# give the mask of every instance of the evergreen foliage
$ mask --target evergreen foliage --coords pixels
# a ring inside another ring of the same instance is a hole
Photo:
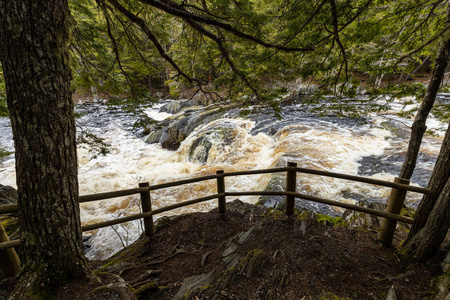
[[[73,26],[69,47],[72,56],[73,90],[122,96],[134,100],[144,98],[151,101],[150,92],[167,87],[174,98],[178,97],[181,91],[188,88],[199,89],[217,99],[218,95],[246,104],[263,103],[276,106],[276,99],[289,92],[296,92],[295,88],[286,89],[287,83],[300,78],[304,83],[313,83],[319,86],[318,95],[335,95],[340,111],[359,111],[358,107],[376,109],[373,101],[388,93],[393,96],[416,95],[419,99],[424,88],[421,84],[406,84],[414,73],[428,71],[432,68],[438,43],[447,30],[445,26],[445,1],[397,1],[353,0],[349,1],[327,0],[310,1],[306,0],[246,0],[236,1],[214,0],[173,0],[167,1],[139,0],[69,0]],[[368,106],[350,107],[340,100],[357,97],[361,93],[369,96]],[[0,94],[0,116],[8,115],[3,98]],[[0,77],[0,91],[4,91],[4,80]]]
[[[113,95],[123,95],[129,98],[141,98],[157,85],[161,88],[164,81],[174,98],[185,88],[195,88],[217,97],[218,91],[222,97],[249,104],[255,101],[276,106],[276,99],[287,92],[286,83],[299,78],[305,83],[312,82],[320,87],[318,94],[335,94],[337,102],[348,97],[353,98],[362,93],[370,95],[370,103],[387,93],[399,96],[410,94],[420,96],[424,86],[405,84],[415,72],[430,71],[440,37],[445,33],[445,1],[368,1],[306,0],[287,1],[245,0],[238,1],[210,0],[157,1],[147,0],[75,0],[69,1],[74,25],[70,47],[72,54],[73,84],[75,89],[89,92],[92,88]],[[353,110],[349,106],[342,110]]]

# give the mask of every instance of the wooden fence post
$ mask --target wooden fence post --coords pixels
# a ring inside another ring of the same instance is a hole
[[[152,211],[150,191],[148,191],[140,193],[141,199],[141,204],[143,213]],[[151,217],[145,217],[144,220],[144,226],[145,234],[148,238],[149,237],[153,236],[155,232],[153,221],[153,216],[149,216]],[[139,187],[149,187],[149,183],[147,182],[143,182],[145,183],[139,183]]]
[[[288,163],[288,168],[286,180],[286,191],[289,192],[296,192],[297,182],[297,171],[293,168],[297,168],[297,163],[289,162]],[[289,217],[290,216],[294,214],[295,198],[294,196],[288,195],[286,197],[286,213]]]
[[[0,250],[0,271],[4,277],[11,277],[20,274],[20,261],[18,256],[14,248],[10,248],[5,250]],[[0,221],[0,242],[6,242],[10,241],[8,236],[3,226]]]
[[[220,176],[218,177],[217,178],[217,192],[218,194],[225,193],[225,180],[224,176]],[[225,214],[226,212],[226,197],[224,196],[219,196],[218,199],[219,213],[221,214]],[[216,173],[218,175],[222,175],[224,174],[224,170],[217,170]]]
[[[393,188],[391,191],[386,210],[386,212],[396,214],[400,213],[406,196],[407,190]],[[382,244],[387,247],[391,247],[397,223],[397,221],[390,220],[385,218],[383,221],[379,234],[379,239]],[[396,177],[394,180],[395,183],[398,183],[408,185],[410,181],[406,179]]]

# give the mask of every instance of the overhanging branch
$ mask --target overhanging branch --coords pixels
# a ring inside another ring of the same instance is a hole
[[[138,0],[141,2],[149,5],[164,11],[174,16],[180,17],[187,22],[192,21],[202,24],[210,25],[224,30],[231,33],[236,36],[254,42],[263,46],[267,48],[271,48],[287,52],[299,52],[312,51],[315,49],[311,47],[300,48],[292,47],[287,47],[283,45],[272,44],[261,40],[252,35],[243,32],[227,23],[211,18],[192,13],[187,11],[181,6],[171,0]]]

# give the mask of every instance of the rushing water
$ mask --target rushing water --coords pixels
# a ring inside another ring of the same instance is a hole
[[[219,169],[234,171],[266,168],[286,165],[287,161],[297,162],[300,167],[366,176],[379,179],[392,180],[397,175],[407,148],[411,120],[398,117],[393,113],[403,108],[394,102],[391,111],[361,119],[344,119],[331,116],[321,117],[305,112],[303,105],[295,104],[284,108],[281,121],[264,112],[248,119],[230,117],[219,119],[198,127],[181,145],[177,151],[163,150],[160,144],[147,144],[132,131],[136,117],[117,106],[110,106],[100,103],[90,103],[77,106],[77,111],[83,115],[78,121],[80,128],[88,129],[110,144],[110,153],[105,156],[92,153],[86,145],[79,145],[78,153],[80,195],[137,187],[138,182],[148,181],[151,185],[176,180],[213,174]],[[390,189],[330,178],[298,174],[298,191],[349,203],[362,198],[385,201]],[[141,223],[137,221],[92,231],[87,254],[88,258],[104,258],[116,252],[136,239],[142,231]],[[98,202],[81,204],[81,219],[83,224],[90,224],[140,212],[139,195]],[[153,209],[185,200],[216,193],[214,180],[151,192]],[[438,153],[442,137],[425,137],[416,173],[412,179],[412,184],[426,185]],[[264,190],[273,178],[268,174],[225,179],[227,191],[250,191]],[[212,144],[205,160],[194,160],[191,147],[197,137],[205,134],[209,135]],[[0,165],[0,183],[15,186],[14,155],[3,160]],[[0,118],[0,147],[13,150],[12,136],[8,119]],[[206,211],[216,207],[216,200],[170,212],[176,214],[193,211]],[[162,120],[171,114],[160,113],[158,105],[144,112],[154,120]],[[418,195],[409,192],[407,201],[414,206],[420,199]],[[432,126],[442,135],[442,124],[431,119]],[[256,203],[259,197],[241,197],[245,201]],[[311,208],[322,209],[312,203]]]

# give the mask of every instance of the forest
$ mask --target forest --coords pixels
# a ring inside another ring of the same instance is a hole
[[[434,102],[437,94],[448,92],[448,63],[450,52],[450,2],[442,0],[405,1],[387,0],[231,0],[59,0],[26,2],[1,0],[0,5],[0,58],[2,69],[0,80],[0,116],[10,117],[14,137],[21,239],[26,250],[20,280],[10,299],[46,299],[51,287],[57,287],[77,276],[89,276],[90,272],[82,247],[81,226],[79,216],[75,117],[73,95],[101,94],[108,98],[116,98],[132,107],[157,101],[162,96],[173,99],[202,94],[205,103],[231,102],[240,106],[243,114],[256,107],[269,107],[279,116],[282,99],[293,92],[292,83],[314,87],[309,98],[311,102],[330,101],[342,116],[355,117],[384,109],[379,99],[397,99],[407,96],[404,105],[417,101],[417,109],[401,112],[414,118],[408,150],[399,177],[409,180],[413,174],[423,136],[433,132],[427,131],[426,120],[430,114],[444,123],[450,123],[450,104]],[[447,130],[428,187],[434,194],[424,196],[416,212],[414,223],[402,247],[404,256],[412,260],[426,261],[436,253],[447,235],[450,225],[450,130]],[[45,223],[57,231],[56,239]],[[358,99],[360,105],[355,105],[347,99]]]

